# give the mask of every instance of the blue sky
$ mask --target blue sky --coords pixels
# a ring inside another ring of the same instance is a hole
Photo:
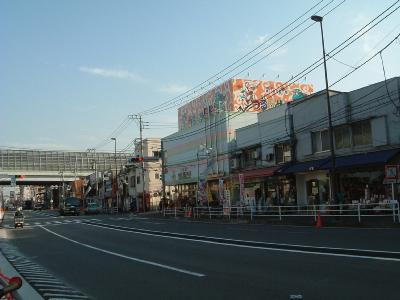
[[[157,106],[203,81],[262,43],[319,1],[284,2],[258,1],[131,1],[14,1],[2,0],[0,7],[0,147],[82,150],[94,147],[106,139],[126,116]],[[271,80],[288,80],[322,55],[319,26],[313,26],[289,43],[251,68],[241,73],[236,77]],[[324,19],[324,27],[327,50],[331,49],[395,1],[347,0]],[[400,32],[400,9],[369,33],[337,56],[337,60],[353,66],[378,50]],[[356,89],[383,79],[380,59],[376,58],[364,68],[331,88],[346,91]],[[399,76],[400,64],[400,44],[396,41],[383,55],[388,77]],[[177,123],[177,108],[162,113],[146,115],[145,122]],[[118,138],[118,149],[122,148],[139,135],[138,127],[133,121]],[[328,63],[329,79],[332,83],[351,68],[331,59]],[[319,90],[324,88],[323,70],[319,68],[304,79]],[[162,137],[173,132],[173,128],[144,130],[144,137]],[[113,143],[108,143],[98,151],[113,150]],[[325,12],[341,1],[334,0]],[[314,11],[331,1],[324,0]]]

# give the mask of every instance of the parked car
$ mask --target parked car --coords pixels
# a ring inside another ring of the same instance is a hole
[[[60,215],[75,215],[79,216],[80,212],[80,201],[78,198],[74,197],[69,197],[60,201],[59,211]]]
[[[44,205],[41,203],[35,203],[33,209],[36,210],[40,210],[44,209]]]
[[[88,203],[86,209],[85,207],[84,213],[88,215],[89,214],[99,214],[101,210],[100,211],[100,207],[97,203],[93,202],[92,203]]]

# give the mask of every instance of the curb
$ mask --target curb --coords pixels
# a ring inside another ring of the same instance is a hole
[[[44,298],[24,279],[8,261],[5,257],[1,251],[0,252],[0,265],[1,271],[9,277],[12,277],[17,276],[21,277],[23,283],[20,289],[18,289],[18,294],[20,299],[40,300],[44,300]]]

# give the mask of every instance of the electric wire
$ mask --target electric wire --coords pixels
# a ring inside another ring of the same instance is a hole
[[[376,24],[370,25],[375,21],[383,15],[399,2],[399,0],[393,4],[386,9],[364,26],[341,43],[332,50],[329,53],[331,57],[336,55],[345,49],[382,22],[385,19],[391,15],[400,8],[399,6],[390,12],[380,20],[375,23]],[[302,77],[310,73],[323,64],[323,57],[306,68],[295,76],[294,77],[294,82],[298,77]],[[270,97],[276,94],[281,90],[287,87],[292,81],[287,81],[278,89],[269,94],[269,98]],[[180,136],[183,138],[194,135],[201,131],[203,129],[199,129],[199,130],[181,134]],[[244,112],[234,112],[231,116],[228,112],[228,118],[233,119]],[[179,137],[174,136],[169,138],[165,138],[164,140],[175,140],[179,138]],[[220,123],[224,122],[227,118],[225,117],[218,121],[220,125]],[[336,81],[334,84],[338,83],[340,81]],[[366,28],[367,28],[363,33],[362,31]],[[250,104],[249,107],[250,107],[254,104]],[[317,64],[314,68],[312,67]],[[307,71],[307,73],[303,72]],[[355,38],[352,40],[350,39]],[[332,54],[330,53],[335,52]]]

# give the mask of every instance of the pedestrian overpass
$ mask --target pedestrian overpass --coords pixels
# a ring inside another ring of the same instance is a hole
[[[53,184],[72,181],[80,177],[87,176],[94,173],[109,170],[121,169],[127,163],[127,159],[132,156],[132,154],[116,152],[117,154],[105,152],[82,152],[60,151],[34,150],[12,150],[0,149],[0,185],[10,185],[11,181],[9,177],[16,176],[16,185],[28,185]]]

